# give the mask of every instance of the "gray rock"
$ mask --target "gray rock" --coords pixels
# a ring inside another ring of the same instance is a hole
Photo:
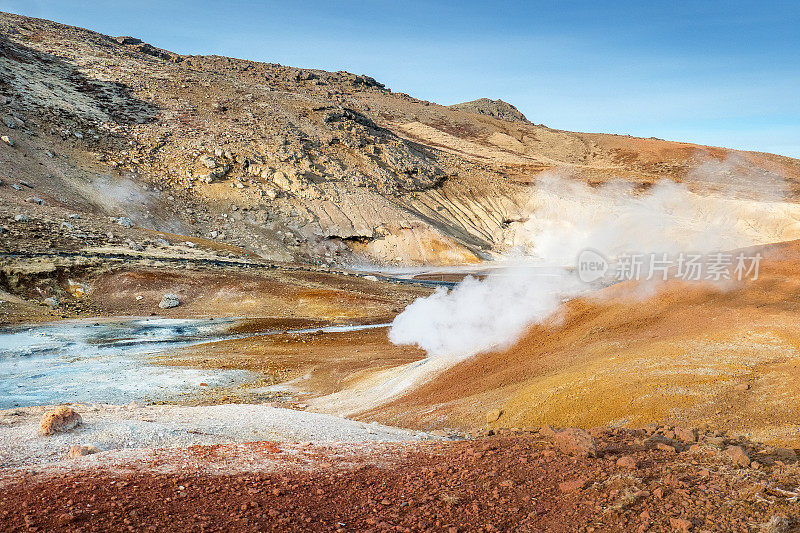
[[[211,169],[215,169],[218,165],[215,159],[207,155],[204,155],[199,158],[200,163],[202,163],[206,168]]]
[[[126,217],[121,217],[117,219],[117,223],[120,225],[124,227],[129,228],[133,227],[133,224],[130,218]]]
[[[175,294],[164,294],[161,301],[158,306],[163,309],[167,309],[176,307],[180,305],[179,297]]]
[[[30,219],[27,215],[23,214],[19,214],[15,215],[14,220],[16,222],[28,222],[31,220]]]

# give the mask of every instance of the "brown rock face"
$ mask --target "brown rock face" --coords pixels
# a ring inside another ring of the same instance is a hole
[[[68,458],[74,459],[80,457],[97,453],[100,451],[97,447],[90,445],[75,445],[70,448],[68,454]]]
[[[575,455],[596,456],[596,446],[594,438],[590,436],[587,432],[576,428],[569,428],[557,433],[553,436],[553,440],[556,445],[561,451]]]
[[[41,420],[40,426],[42,434],[46,436],[56,433],[70,430],[81,424],[82,420],[80,414],[70,408],[65,406],[61,406],[44,414]]]

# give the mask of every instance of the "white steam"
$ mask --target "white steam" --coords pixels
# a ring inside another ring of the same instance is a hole
[[[576,258],[583,249],[592,248],[611,258],[627,253],[703,253],[800,238],[800,205],[784,202],[784,178],[760,169],[756,172],[741,160],[704,163],[688,174],[683,184],[662,180],[643,192],[637,192],[630,183],[614,182],[595,188],[554,173],[541,176],[531,197],[528,220],[510,226],[505,240],[513,246],[508,258],[515,256],[525,264],[496,270],[481,280],[468,278],[451,290],[441,288],[432,295],[415,301],[395,318],[388,336],[393,343],[419,346],[433,357],[445,357],[456,360],[482,352],[505,348],[514,343],[529,326],[551,316],[565,298],[573,297],[587,289],[568,268],[574,266]]]
[[[135,225],[145,228],[178,233],[186,231],[174,212],[174,208],[169,206],[160,193],[148,189],[141,184],[126,176],[97,176],[94,180],[78,185],[84,197],[108,215],[113,216],[130,218]]]

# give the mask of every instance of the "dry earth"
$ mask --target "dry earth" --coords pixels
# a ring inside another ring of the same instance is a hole
[[[570,454],[558,437],[549,437],[552,428],[518,434],[512,433],[449,444],[346,446],[299,446],[268,442],[239,445],[193,446],[178,454],[158,450],[109,465],[97,454],[79,459],[69,472],[52,469],[0,481],[0,519],[8,531],[133,531],[140,530],[259,531],[544,531],[783,532],[794,531],[790,517],[798,516],[798,472],[793,452],[702,433],[698,445],[679,442],[671,428],[650,427],[644,430],[595,429],[596,457]]]

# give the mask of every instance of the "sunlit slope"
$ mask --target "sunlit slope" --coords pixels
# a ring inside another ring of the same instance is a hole
[[[800,444],[800,305],[800,240],[761,248],[765,256],[759,278],[722,290],[718,287],[674,281],[664,284],[654,296],[646,297],[630,282],[604,289],[593,298],[570,301],[547,325],[535,326],[514,347],[502,352],[478,355],[458,365],[401,398],[363,415],[413,426],[486,426],[485,411],[500,407],[504,413],[492,426],[513,427],[549,424],[558,426],[639,425],[655,421],[677,425],[698,426],[706,424],[736,432],[747,432],[762,440]]]

